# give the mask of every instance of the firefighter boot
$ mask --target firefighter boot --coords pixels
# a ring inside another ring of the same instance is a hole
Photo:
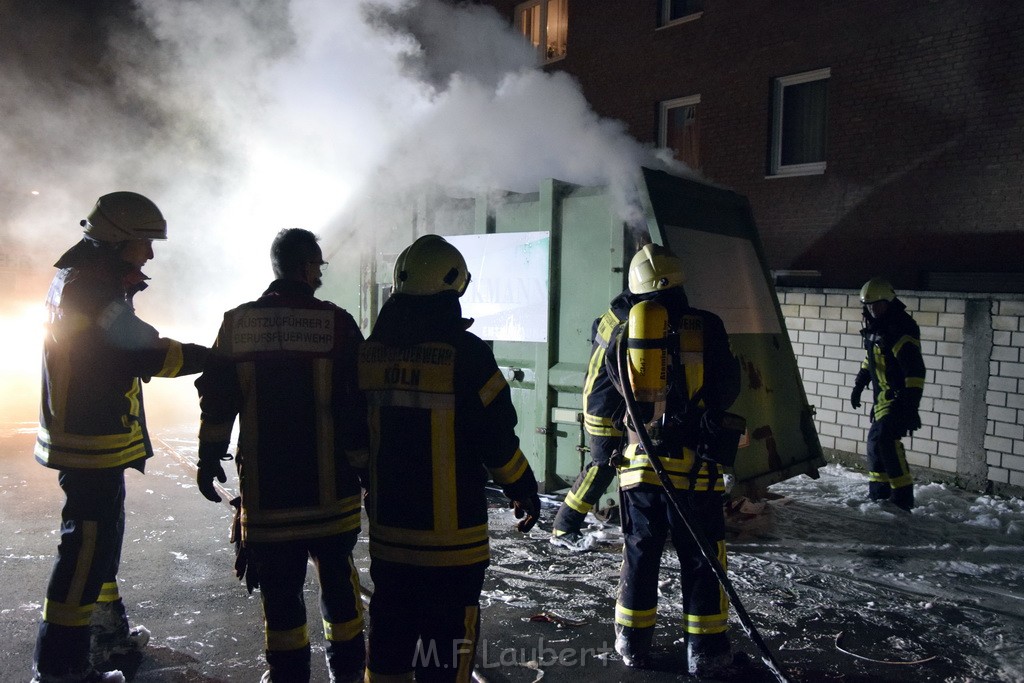
[[[549,540],[552,545],[564,548],[573,552],[584,552],[591,549],[594,545],[595,537],[589,534],[584,534],[578,531],[572,532],[562,532],[555,530]]]
[[[908,512],[914,507],[914,498],[913,485],[892,488],[889,500],[898,507]]]
[[[890,484],[887,482],[881,482],[871,481],[868,483],[869,489],[869,499],[875,501],[886,500],[890,498],[891,492]]]
[[[265,650],[265,656],[269,667],[261,679],[261,683],[308,683],[311,679],[311,646],[307,644],[303,647],[290,650]]]
[[[563,502],[556,514],[553,524],[553,534],[558,536],[570,533],[574,533],[579,534],[585,522],[586,513],[582,513],[572,508],[567,503]]]
[[[304,683],[310,681],[311,677],[311,672],[302,672],[275,670],[272,668],[265,671],[260,679],[260,683]],[[332,683],[335,679],[331,678]]]
[[[354,671],[345,673],[338,673],[333,670],[329,670],[329,683],[362,683],[365,678],[365,670]]]
[[[326,644],[326,659],[329,676],[329,683],[360,683],[364,680],[365,670],[365,641],[361,634],[350,641],[336,641],[328,640]]]
[[[622,657],[624,665],[631,668],[645,668],[651,665],[650,654],[653,641],[654,627],[638,629],[615,624],[616,633],[615,650]]]
[[[688,672],[692,677],[705,678],[728,676],[732,672],[734,660],[728,637],[724,632],[716,634],[689,634],[687,638],[687,660]]]
[[[93,666],[100,666],[114,656],[121,656],[142,650],[150,641],[150,631],[143,626],[130,627],[122,600],[118,599],[111,602],[103,602],[97,603],[92,616],[90,627],[90,661]]]

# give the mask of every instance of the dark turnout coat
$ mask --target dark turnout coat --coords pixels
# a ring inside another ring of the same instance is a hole
[[[428,567],[452,567],[487,563],[489,552],[485,484],[489,474],[512,499],[524,500],[536,492],[537,480],[521,450],[514,429],[517,419],[509,387],[488,345],[469,331],[454,293],[416,297],[396,293],[384,306],[373,331],[359,354],[359,386],[367,395],[371,431],[370,486],[367,509],[370,525],[370,557],[400,564]]]
[[[153,377],[172,377],[200,372],[208,349],[161,337],[157,330],[136,316],[131,297],[146,286],[142,274],[120,259],[112,246],[85,238],[61,257],[46,300],[48,314],[44,344],[40,425],[34,457],[41,463],[55,469],[100,469],[130,466],[142,469],[144,460],[154,455],[146,424],[141,383]]]
[[[358,468],[364,465],[366,442],[365,406],[356,389],[356,354],[362,335],[350,314],[334,304],[317,299],[308,284],[277,279],[259,299],[226,312],[205,371],[196,382],[201,405],[200,449],[226,452],[236,418],[240,423],[236,457],[241,493],[241,529],[245,542],[274,542],[325,537],[360,528],[360,490]]]
[[[866,327],[861,331],[866,354],[861,366],[860,378],[865,384],[870,378],[874,399],[873,418],[878,420],[892,412],[898,402],[906,409],[918,410],[925,382],[926,369],[921,351],[920,329],[918,325],[906,310],[906,306],[898,299],[894,299],[886,315],[877,320],[865,315]]]

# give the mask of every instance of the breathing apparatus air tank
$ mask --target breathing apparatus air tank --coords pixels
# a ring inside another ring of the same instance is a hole
[[[629,381],[637,401],[654,405],[654,413],[650,418],[650,422],[660,420],[665,411],[668,388],[668,378],[669,356],[667,343],[670,326],[667,309],[662,305],[653,301],[644,301],[636,304],[630,309],[626,332],[627,338]]]

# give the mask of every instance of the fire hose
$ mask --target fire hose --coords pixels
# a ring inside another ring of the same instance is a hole
[[[744,631],[760,652],[762,661],[780,683],[790,683],[768,645],[764,641],[743,605],[715,551],[685,505],[680,504],[677,490],[670,480],[646,427],[639,417],[640,412],[629,380],[626,359],[626,342],[623,334],[618,340],[616,358],[622,392],[630,420],[642,446],[670,501],[673,508],[682,520],[732,603]]]

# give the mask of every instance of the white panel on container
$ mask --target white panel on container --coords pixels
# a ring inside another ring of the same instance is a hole
[[[475,322],[470,331],[483,339],[501,341],[547,342],[547,332],[549,289],[549,233],[544,231],[477,235],[444,236],[448,241],[457,247],[466,259],[471,276],[471,282],[461,301],[464,316],[474,318]]]

